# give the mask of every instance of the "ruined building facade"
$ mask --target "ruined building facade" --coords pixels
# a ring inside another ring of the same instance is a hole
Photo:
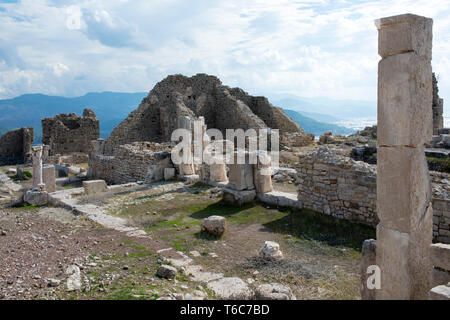
[[[137,109],[130,114],[111,134],[105,145],[105,154],[111,155],[118,146],[138,141],[165,142],[170,141],[172,131],[178,128],[178,118],[185,116],[192,118],[204,117],[207,127],[221,130],[225,134],[225,129],[262,129],[267,128],[280,129],[281,140],[294,143],[298,146],[310,144],[314,140],[314,136],[306,133],[298,124],[285,114],[281,108],[275,107],[264,97],[257,97],[251,96],[239,88],[232,88],[222,85],[221,81],[216,77],[204,74],[198,74],[192,77],[188,77],[181,75],[172,75],[157,83]]]
[[[0,137],[0,164],[4,165],[17,164],[27,162],[32,159],[30,157],[32,143],[34,138],[34,129],[31,127],[24,127],[19,129],[13,130],[6,133]]]
[[[434,73],[433,74],[432,78],[433,80],[433,100],[432,104],[433,120],[433,135],[438,135],[440,130],[444,127],[443,116],[443,99],[440,98],[438,93],[439,93],[438,85],[436,77]]]
[[[61,155],[68,155],[75,152],[88,153],[91,141],[98,139],[100,130],[99,121],[93,111],[89,109],[85,109],[82,117],[80,117],[74,113],[68,114],[60,114],[52,118],[46,118],[42,120],[42,127],[43,131],[42,140],[43,144],[50,146],[50,155],[60,154]]]

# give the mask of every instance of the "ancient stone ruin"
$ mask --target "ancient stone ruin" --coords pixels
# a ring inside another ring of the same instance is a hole
[[[282,109],[275,107],[264,97],[252,97],[241,89],[224,86],[218,78],[204,74],[198,74],[192,77],[188,77],[181,75],[172,75],[156,84],[149,94],[142,102],[138,109],[132,112],[112,133],[105,144],[105,155],[112,155],[117,146],[139,141],[162,142],[170,141],[172,132],[178,128],[178,119],[183,116],[193,118],[204,117],[207,127],[219,129],[225,134],[225,129],[262,129],[266,128],[279,129],[281,140],[292,145],[301,146],[310,144],[314,140],[314,136],[306,133],[299,125],[286,115]]]
[[[99,138],[99,121],[93,111],[85,108],[82,118],[73,113],[69,114],[60,114],[52,118],[46,118],[42,120],[42,125],[43,131],[42,140],[43,144],[50,146],[49,155],[54,155],[58,154],[63,155],[69,155],[73,153],[89,153],[90,142]]]
[[[0,164],[5,165],[18,164],[27,162],[31,161],[31,148],[34,138],[34,129],[31,127],[24,127],[24,128],[13,130],[8,132],[4,134],[0,137]]]

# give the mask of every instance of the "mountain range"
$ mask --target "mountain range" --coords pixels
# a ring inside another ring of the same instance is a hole
[[[84,108],[93,109],[100,121],[100,134],[101,138],[107,138],[112,130],[137,107],[148,93],[144,92],[129,93],[117,92],[91,92],[79,97],[70,97],[52,96],[41,94],[26,94],[15,98],[0,100],[0,135],[11,129],[30,126],[35,128],[35,143],[40,143],[42,131],[41,124],[41,119],[54,116],[61,113],[74,113],[81,115]],[[271,101],[272,103],[285,109],[286,113],[308,132],[318,135],[329,130],[335,134],[351,134],[354,130],[333,124],[341,119],[335,111],[327,112],[325,107],[315,100],[295,97],[287,97],[283,99]],[[344,117],[349,113],[349,107],[342,107]]]

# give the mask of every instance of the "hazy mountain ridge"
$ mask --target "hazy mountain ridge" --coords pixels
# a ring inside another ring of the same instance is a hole
[[[114,92],[92,92],[80,97],[72,97],[50,96],[42,94],[27,94],[11,99],[0,100],[0,135],[12,129],[27,126],[31,126],[35,128],[35,143],[40,142],[42,133],[41,124],[41,119],[54,116],[61,113],[74,113],[81,115],[84,108],[88,108],[93,109],[100,121],[100,134],[102,138],[107,138],[112,130],[132,111],[137,108],[143,98],[147,96],[147,92],[128,93]],[[330,123],[341,119],[333,115],[325,114],[309,111],[305,111],[291,110],[285,107],[287,102],[293,103],[293,99],[287,98],[283,104],[275,101],[272,104],[283,107],[289,116],[293,119],[308,132],[318,135],[326,131],[330,131],[336,134],[348,134],[355,131],[347,128]],[[298,105],[302,100],[296,99],[294,104]],[[305,106],[310,106],[306,100]]]

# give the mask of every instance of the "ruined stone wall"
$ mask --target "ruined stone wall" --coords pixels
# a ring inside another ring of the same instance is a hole
[[[60,114],[52,118],[46,118],[42,120],[43,135],[42,140],[43,144],[50,146],[50,155],[60,154],[63,155],[68,155],[75,152],[88,153],[91,140],[96,140],[99,136],[100,129],[99,125],[99,121],[92,110],[85,109],[82,118],[73,113],[71,114]]]
[[[342,219],[358,222],[374,226],[379,222],[376,211],[376,185],[376,166],[359,161],[355,161],[343,155],[339,155],[336,151],[325,146],[312,153],[301,156],[297,166],[296,181],[299,185],[298,200],[302,202],[303,207]],[[431,177],[433,182],[433,235],[436,242],[450,243],[450,191],[442,189],[438,181],[443,179],[442,174],[432,172]]]
[[[164,176],[164,168],[173,167],[170,159],[169,146],[155,143],[143,142],[141,143],[136,143],[119,146],[116,150],[113,156],[106,156],[100,153],[90,153],[89,162],[89,177],[104,180],[110,184],[118,184],[141,181],[153,182],[154,181],[162,180]]]
[[[173,130],[178,128],[177,119],[182,116],[188,116],[192,118],[204,117],[207,127],[222,130],[225,135],[225,129],[254,129],[265,128],[280,129],[281,134],[288,132],[305,135],[304,130],[290,118],[280,109],[272,106],[265,97],[252,97],[241,89],[224,86],[217,77],[204,74],[198,74],[192,77],[188,77],[181,75],[172,75],[157,83],[140,105],[137,110],[133,111],[122,123],[113,130],[105,145],[105,155],[112,155],[119,145],[140,141],[166,142],[170,140]],[[307,144],[311,143],[313,139],[308,139]]]
[[[313,153],[302,156],[296,169],[297,170],[296,181],[299,185],[298,199],[302,202],[304,207],[339,218],[364,223],[374,226],[378,223],[376,215],[376,167],[370,165],[362,162],[355,161],[347,157],[338,155],[331,151],[327,148],[321,147],[318,151]]]
[[[6,133],[0,137],[0,164],[6,165],[13,164],[23,163],[31,160],[30,155],[31,151],[31,147],[34,139],[34,129],[31,127],[25,127],[20,129],[10,131]]]

